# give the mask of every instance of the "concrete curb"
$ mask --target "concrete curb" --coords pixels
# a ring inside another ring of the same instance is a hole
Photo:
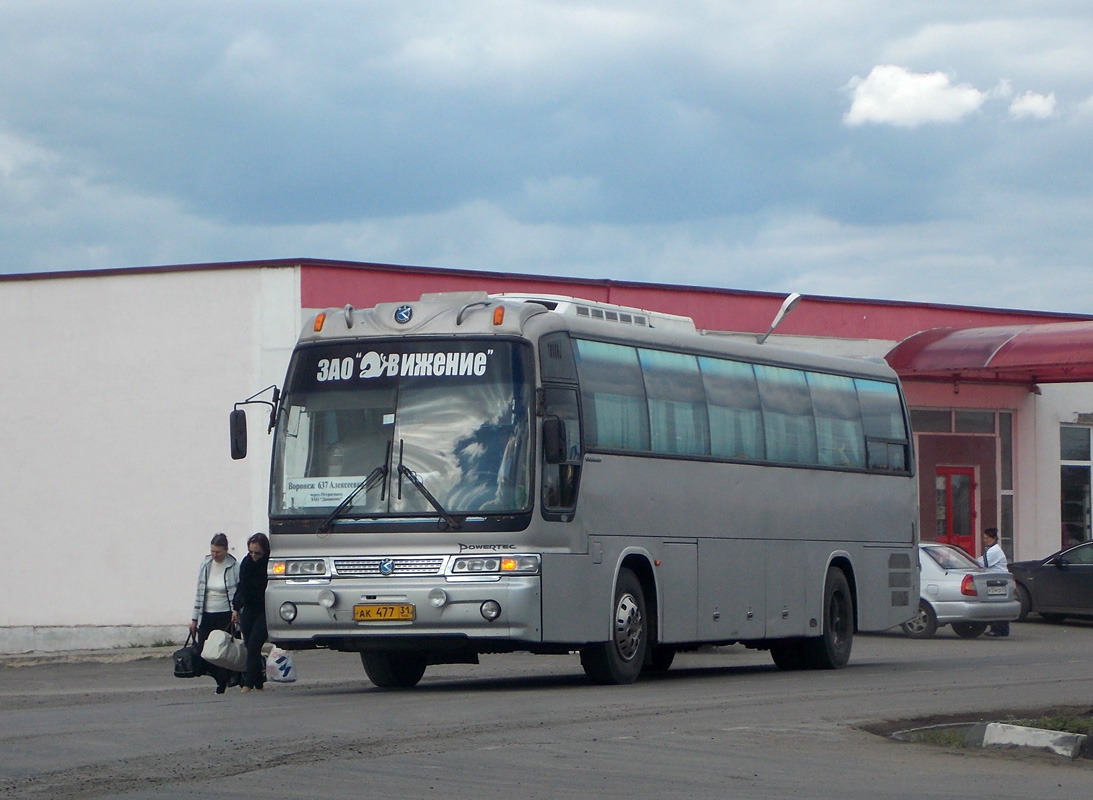
[[[0,654],[0,668],[13,668],[53,664],[104,663],[122,663],[135,661],[170,658],[179,645],[172,645],[163,647],[140,647],[103,650],[83,650],[19,653],[21,654]]]
[[[995,722],[972,725],[966,736],[966,744],[970,746],[991,747],[1015,747],[1042,750],[1071,759],[1075,759],[1081,756],[1086,748],[1087,736],[1080,734],[1068,733]]]

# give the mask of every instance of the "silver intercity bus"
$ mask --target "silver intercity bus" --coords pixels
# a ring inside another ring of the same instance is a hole
[[[854,631],[884,631],[909,619],[918,604],[916,488],[907,413],[896,376],[884,363],[811,355],[697,330],[688,318],[563,297],[462,294],[424,294],[419,301],[321,312],[304,328],[270,415],[274,438],[269,517],[272,547],[266,605],[270,639],[287,650],[320,647],[359,653],[368,677],[379,687],[413,687],[430,664],[475,663],[483,652],[579,653],[584,672],[596,683],[621,684],[669,667],[677,651],[731,642],[768,650],[781,669],[838,668],[848,663]],[[246,421],[239,406],[232,414],[233,457],[246,455]]]

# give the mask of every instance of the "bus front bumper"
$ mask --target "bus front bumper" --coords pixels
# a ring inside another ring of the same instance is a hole
[[[266,618],[270,641],[284,645],[322,644],[325,640],[415,638],[460,636],[468,639],[497,640],[531,644],[542,642],[540,576],[507,576],[485,580],[345,579],[297,581],[270,579],[266,594]]]

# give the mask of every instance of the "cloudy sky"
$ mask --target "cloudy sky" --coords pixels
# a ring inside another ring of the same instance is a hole
[[[310,257],[1093,313],[1093,5],[1087,0],[1026,2],[811,0],[610,1],[426,0],[255,1],[5,0],[0,5],[0,272],[13,273],[268,258]]]

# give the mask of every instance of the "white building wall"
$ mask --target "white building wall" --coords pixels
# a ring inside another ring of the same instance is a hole
[[[269,449],[262,412],[251,416],[252,457],[239,463],[229,458],[227,420],[232,403],[280,381],[300,325],[298,268],[287,267],[119,274],[0,282],[0,408],[3,418],[0,452],[0,543],[7,567],[0,585],[0,652],[121,646],[177,637],[190,618],[198,566],[215,531],[227,532],[236,558],[246,554],[246,536],[264,528]]]
[[[1030,430],[1018,431],[1018,446],[1025,457],[1034,463],[1033,468],[1024,473],[1025,480],[1017,486],[1018,504],[1016,526],[1020,544],[1015,555],[1016,560],[1028,560],[1047,556],[1061,548],[1061,530],[1060,427],[1064,424],[1086,423],[1093,415],[1093,384],[1055,384],[1041,386],[1041,395],[1035,397],[1035,423]]]

